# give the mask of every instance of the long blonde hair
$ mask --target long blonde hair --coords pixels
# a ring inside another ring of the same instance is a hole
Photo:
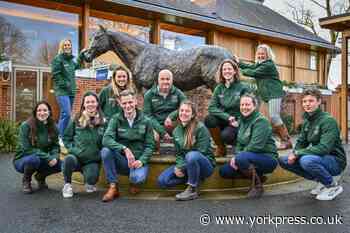
[[[69,41],[72,46],[72,41],[71,40],[66,38],[66,39],[61,40],[59,44],[58,53],[60,54],[64,52],[64,43],[68,41]]]
[[[111,95],[115,97],[120,97],[120,92],[122,91],[118,85],[117,86],[116,79],[116,75],[117,71],[124,71],[127,75],[127,83],[125,89],[125,90],[128,89],[134,92],[135,92],[135,89],[132,80],[131,75],[126,68],[120,66],[113,71],[111,83],[112,87],[112,91]]]
[[[196,143],[195,132],[198,122],[197,117],[197,113],[195,105],[192,101],[188,100],[184,100],[180,105],[179,109],[180,109],[182,105],[187,105],[191,107],[192,111],[192,118],[190,121],[187,125],[185,130],[185,134],[184,147],[188,149],[189,149]],[[179,118],[178,116],[178,121],[181,122]],[[180,113],[179,114],[180,116]]]

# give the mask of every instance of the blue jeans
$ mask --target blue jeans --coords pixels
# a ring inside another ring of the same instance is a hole
[[[58,124],[58,128],[60,136],[63,137],[64,133],[64,131],[68,125],[70,119],[72,108],[74,101],[74,96],[56,96],[56,99],[60,108],[60,115]]]
[[[199,185],[200,181],[202,181],[213,173],[214,168],[209,159],[199,152],[197,151],[191,151],[186,154],[185,158],[186,164],[184,171],[185,176],[181,178],[177,177],[174,172],[175,165],[171,166],[163,171],[158,178],[158,182],[159,186],[163,188],[175,186],[179,184],[185,184],[186,182],[190,185],[195,187]]]
[[[84,178],[84,182],[90,185],[94,185],[97,183],[99,175],[99,167],[100,169],[99,163],[92,163],[84,164],[84,165],[79,162],[76,156],[69,154],[64,159],[62,170],[64,177],[65,184],[66,183],[71,183],[71,179],[72,175],[73,172],[78,171],[82,173]]]
[[[44,177],[55,173],[59,173],[61,170],[61,162],[58,158],[55,166],[51,167],[48,165],[48,161],[43,159],[39,159],[41,158],[35,154],[30,154],[32,155],[25,156],[21,158],[14,161],[14,167],[16,171],[20,173],[24,173],[24,169],[27,165],[35,169],[34,170],[41,174]]]
[[[250,152],[240,152],[235,158],[235,162],[238,168],[238,170],[236,170],[230,166],[230,162],[224,165],[220,168],[219,173],[221,177],[230,179],[233,178],[239,177],[242,175],[240,171],[245,170],[247,170],[251,164],[255,166],[257,174],[261,176],[264,174],[273,172],[274,170],[277,166],[278,165],[277,160],[270,156],[265,154],[261,154]]]
[[[129,181],[134,184],[137,184],[144,183],[147,177],[149,169],[149,165],[145,165],[141,167],[136,169],[134,168],[129,168],[127,158],[118,152],[105,147],[104,147],[101,152],[101,156],[103,163],[105,173],[108,183],[116,183],[118,182],[117,178],[117,174],[126,175],[130,176],[129,177]]]
[[[333,176],[339,175],[342,171],[338,163],[335,158],[335,156],[329,155],[320,156],[316,155],[303,155],[300,159],[296,160],[294,164],[288,164],[288,155],[279,158],[279,163],[281,167],[287,170],[305,178],[309,180],[313,180],[317,182],[321,182],[323,185],[328,186],[332,184],[333,180]]]

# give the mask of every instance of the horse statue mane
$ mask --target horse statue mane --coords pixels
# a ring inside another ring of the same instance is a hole
[[[150,89],[157,79],[159,71],[163,69],[169,69],[173,74],[174,85],[184,91],[192,90],[200,86],[204,85],[212,89],[217,85],[215,79],[217,70],[221,62],[226,59],[234,59],[233,55],[227,49],[217,46],[213,46],[205,45],[179,51],[170,50],[162,47],[139,40],[125,33],[108,31],[101,26],[100,29],[95,33],[87,50],[83,51],[83,57],[86,62],[90,62],[95,58],[108,51],[112,51],[116,53],[121,60],[130,70],[133,77],[133,81],[138,89],[143,88]]]

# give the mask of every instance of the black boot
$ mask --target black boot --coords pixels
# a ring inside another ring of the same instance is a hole
[[[37,172],[34,176],[35,180],[37,181],[38,187],[39,190],[48,189],[48,186],[46,182],[46,175],[42,173]]]
[[[176,195],[176,200],[183,201],[192,200],[198,198],[198,192],[197,187],[194,187],[190,185],[189,184],[185,191],[182,192]]]
[[[34,173],[34,168],[28,165],[24,167],[24,172],[22,182],[22,189],[23,193],[28,194],[32,193],[33,191],[31,185],[32,174]]]

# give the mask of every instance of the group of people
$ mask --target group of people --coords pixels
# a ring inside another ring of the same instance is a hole
[[[140,193],[140,186],[147,178],[150,168],[149,163],[152,156],[159,148],[160,140],[173,140],[176,155],[175,164],[164,170],[158,178],[158,185],[163,188],[172,187],[179,184],[186,184],[187,188],[176,196],[176,200],[192,200],[198,197],[200,184],[213,173],[216,164],[215,156],[225,156],[227,143],[235,148],[235,156],[219,169],[220,176],[227,179],[245,178],[251,180],[251,186],[247,196],[254,198],[260,197],[264,193],[263,184],[267,179],[265,174],[273,172],[277,165],[307,179],[317,182],[317,187],[310,192],[319,200],[332,200],[342,192],[342,187],[333,179],[345,169],[346,157],[341,141],[339,128],[335,119],[321,109],[321,92],[316,89],[308,89],[303,92],[302,105],[305,111],[303,124],[296,145],[289,155],[279,157],[272,134],[274,130],[281,138],[280,150],[292,148],[292,143],[287,130],[280,117],[281,100],[284,94],[271,48],[266,45],[258,45],[255,64],[246,64],[237,58],[224,60],[218,68],[218,84],[213,93],[204,123],[198,120],[196,107],[181,90],[173,85],[173,75],[170,70],[164,69],[160,71],[155,85],[145,93],[143,112],[137,108],[137,98],[129,72],[124,67],[118,67],[113,73],[111,83],[102,89],[99,95],[90,91],[86,92],[82,98],[79,112],[74,117],[70,116],[75,94],[75,82],[74,71],[80,66],[81,54],[76,61],[73,61],[71,40],[62,40],[59,53],[52,62],[52,70],[55,94],[60,108],[60,117],[57,128],[52,116],[52,110],[49,104],[43,100],[37,103],[30,118],[21,124],[19,142],[13,165],[17,171],[23,174],[23,193],[32,193],[31,179],[34,174],[39,189],[47,188],[46,177],[55,173],[62,172],[64,177],[63,198],[73,197],[72,173],[78,171],[83,174],[86,192],[95,192],[100,170],[102,164],[109,187],[102,199],[106,203],[120,196],[118,185],[118,175],[128,175],[130,183],[129,193],[134,194]],[[257,95],[251,93],[250,89],[240,81],[240,72],[247,76],[255,78],[257,82]],[[259,112],[260,100],[268,103],[271,122]],[[68,152],[62,162],[59,157],[61,139]],[[216,145],[216,151],[212,150],[211,137]]]

